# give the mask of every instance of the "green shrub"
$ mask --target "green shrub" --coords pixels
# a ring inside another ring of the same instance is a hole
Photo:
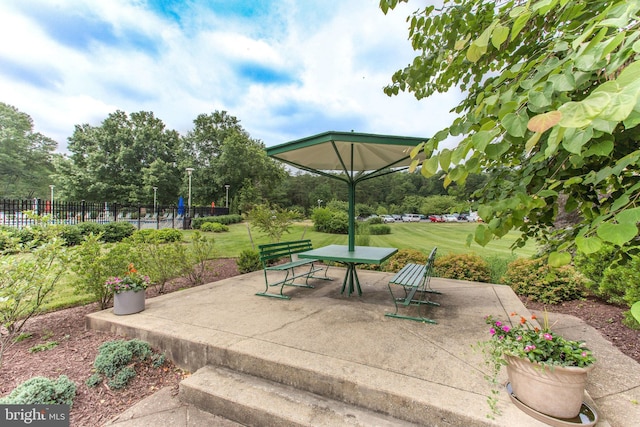
[[[79,244],[82,242],[83,236],[81,230],[78,226],[74,225],[60,225],[59,228],[60,237],[65,241],[67,246],[74,246]]]
[[[97,356],[94,362],[95,373],[88,378],[85,383],[90,387],[100,384],[104,378],[109,380],[108,384],[110,388],[119,389],[124,388],[129,382],[136,375],[135,366],[140,363],[148,361],[156,368],[160,367],[164,362],[164,357],[153,352],[148,343],[137,339],[127,341],[123,340],[108,341],[104,343],[99,347]]]
[[[207,222],[216,222],[224,225],[228,225],[242,222],[243,219],[241,215],[231,214],[232,215],[210,216],[197,218],[193,218],[191,224],[193,229],[200,229],[202,225]]]
[[[511,287],[517,295],[526,296],[533,300],[548,304],[555,304],[565,301],[583,298],[585,294],[584,289],[585,281],[582,275],[571,266],[565,266],[558,268],[551,268],[542,257],[535,259],[519,259],[509,264],[508,270],[503,277],[503,282]]]
[[[168,228],[157,230],[159,242],[165,243],[174,242],[183,242],[183,232],[178,229]]]
[[[71,270],[75,273],[73,277],[73,285],[78,291],[92,295],[94,301],[99,303],[101,309],[105,309],[112,298],[112,294],[105,286],[105,282],[109,277],[118,275],[127,270],[130,263],[137,264],[139,260],[134,246],[127,242],[120,242],[113,244],[105,244],[101,243],[98,236],[91,234],[82,243],[73,249],[74,262],[71,266]]]
[[[314,223],[314,230],[325,233],[342,234],[348,234],[348,213],[338,210],[332,210],[328,208],[314,208],[312,215],[312,220]]]
[[[575,268],[582,273],[585,278],[585,283],[586,287],[597,295],[605,299],[608,299],[607,295],[603,294],[599,288],[606,271],[613,266],[619,252],[614,245],[608,244],[604,244],[598,252],[590,254],[577,253],[574,259]]]
[[[191,263],[185,264],[187,247],[180,243],[175,242],[167,243],[154,243],[144,243],[137,245],[137,252],[139,256],[139,269],[149,276],[159,293],[163,293],[166,283],[172,279],[181,276],[187,271],[191,269]]]
[[[101,234],[104,230],[103,225],[98,223],[92,222],[83,222],[76,225],[80,231],[80,232],[83,237],[92,234],[97,235]]]
[[[368,219],[367,220],[366,222],[371,225],[376,225],[383,224],[383,219],[380,217],[372,217]],[[387,233],[382,233],[385,234],[389,234]]]
[[[405,265],[411,263],[420,264],[424,265],[427,262],[428,256],[421,252],[417,250],[413,249],[400,249],[397,253],[392,256],[383,266],[383,270],[389,272],[397,272],[401,270]]]
[[[369,229],[371,235],[382,235],[391,234],[391,228],[389,225],[383,224],[379,224],[377,225],[371,225]]]
[[[474,254],[449,254],[444,256],[437,258],[434,264],[434,268],[437,276],[445,278],[483,282],[489,282],[491,279],[491,274],[487,262],[479,256]]]
[[[110,222],[103,225],[103,235],[102,240],[105,242],[119,242],[128,237],[132,235],[136,230],[135,226],[128,222]]]
[[[179,242],[183,241],[183,234],[179,229],[166,228],[164,229],[146,229],[136,230],[127,240],[138,243],[158,243]]]
[[[597,293],[611,303],[629,306],[630,308],[635,302],[640,301],[640,257],[636,255],[624,264],[614,265],[605,270],[598,288]]]
[[[370,242],[370,227],[368,223],[364,222],[360,222],[356,224],[356,229],[355,244],[358,246],[369,246]]]
[[[9,227],[2,227],[0,230],[0,253],[8,254],[15,253],[19,251],[18,247],[20,243],[19,239],[16,233],[17,229],[6,229]]]
[[[255,271],[262,269],[262,265],[258,251],[250,249],[246,249],[241,252],[237,261],[238,269],[241,274],[243,274]]]
[[[200,226],[201,231],[206,232],[225,232],[229,231],[229,227],[220,223],[214,222],[205,222],[207,223],[203,223],[201,227]]]
[[[41,404],[45,405],[60,404],[72,405],[76,392],[76,385],[66,375],[60,375],[57,380],[53,380],[43,377],[34,377],[24,382],[18,386],[8,395],[0,399],[0,404],[7,404],[28,405]]]
[[[509,264],[517,259],[516,255],[512,255],[508,256],[494,255],[488,256],[483,257],[487,263],[489,267],[491,279],[490,280],[493,284],[503,283],[502,279],[508,268]]]
[[[213,238],[207,238],[197,231],[195,231],[192,237],[192,242],[185,253],[180,255],[184,256],[179,262],[185,269],[185,274],[188,279],[190,284],[194,286],[204,283],[204,275],[208,268],[207,261],[214,258],[215,255],[214,242]]]

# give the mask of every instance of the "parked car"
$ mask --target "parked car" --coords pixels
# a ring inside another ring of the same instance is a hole
[[[456,215],[452,214],[448,214],[443,216],[445,222],[458,222],[458,218]]]
[[[437,223],[441,222],[445,222],[445,221],[441,215],[431,215],[428,217],[429,221],[433,222],[437,222]]]
[[[395,222],[395,218],[393,216],[389,215],[381,215],[381,217],[384,223],[393,223]]]
[[[420,220],[420,216],[417,214],[404,214],[402,217],[402,221],[405,222],[419,222]]]
[[[458,215],[458,221],[468,222],[468,215],[464,213],[462,213]]]

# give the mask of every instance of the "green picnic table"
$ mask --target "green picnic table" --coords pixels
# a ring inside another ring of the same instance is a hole
[[[350,251],[348,245],[331,245],[298,253],[298,258],[311,258],[329,261],[334,261],[345,265],[347,269],[341,292],[343,294],[348,284],[348,295],[350,296],[357,287],[358,294],[362,296],[362,292],[358,278],[356,268],[357,264],[380,264],[398,251],[397,248],[374,247],[362,246],[354,246],[354,250]]]

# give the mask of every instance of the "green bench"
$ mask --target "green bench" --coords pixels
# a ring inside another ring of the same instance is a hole
[[[291,298],[283,293],[284,286],[292,286],[310,288],[314,287],[307,282],[311,278],[329,280],[333,280],[326,276],[328,268],[328,266],[317,266],[318,259],[294,259],[295,254],[313,249],[312,245],[310,240],[299,240],[297,241],[291,241],[259,245],[259,251],[260,259],[262,263],[265,277],[265,291],[255,295],[287,299]],[[284,279],[269,283],[268,271],[277,271],[286,273]],[[280,293],[269,293],[269,287],[280,286]],[[294,283],[297,278],[305,278],[305,284]],[[314,274],[324,269],[324,276],[315,276]]]
[[[427,294],[431,293],[438,294],[442,293],[431,288],[430,283],[430,279],[432,274],[437,248],[434,247],[429,256],[425,265],[411,263],[406,265],[389,281],[388,286],[391,296],[395,305],[395,313],[386,313],[385,316],[411,320],[434,324],[438,322],[422,316],[411,316],[403,315],[398,313],[399,307],[418,306],[426,305],[439,306],[439,303],[431,301],[427,298]],[[393,291],[394,286],[397,290],[400,286],[404,291],[404,296],[400,297],[396,296]]]

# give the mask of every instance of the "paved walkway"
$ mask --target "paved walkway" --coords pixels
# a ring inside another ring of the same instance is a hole
[[[387,289],[390,273],[359,271],[364,295],[348,297],[339,293],[344,269],[331,267],[328,274],[336,278],[333,282],[315,281],[316,289],[286,288],[291,301],[254,296],[264,289],[263,272],[256,272],[147,300],[146,311],[131,316],[114,316],[111,309],[89,315],[87,323],[90,328],[113,331],[145,340],[163,351],[179,366],[193,372],[208,364],[246,371],[259,364],[286,366],[297,376],[289,381],[303,384],[309,378],[321,375],[327,379],[327,393],[340,394],[351,403],[363,405],[362,395],[381,396],[374,404],[388,413],[409,411],[426,425],[544,426],[514,406],[505,391],[499,395],[499,404],[502,414],[493,420],[488,417],[486,371],[481,355],[471,347],[489,336],[483,317],[489,314],[507,320],[511,312],[528,315],[527,311],[510,289],[504,286],[433,278],[432,287],[444,293],[433,297],[441,306],[427,308],[428,315],[439,323],[433,325],[385,317],[394,307]],[[629,427],[640,425],[640,365],[618,351],[593,329],[574,317],[558,315],[552,318],[556,330],[571,339],[584,339],[597,356],[598,364],[590,376],[586,401],[596,408],[601,420],[599,426]],[[111,424],[126,427],[168,424],[179,426],[215,425],[226,426],[236,424],[186,405],[164,389],[112,420]],[[319,387],[316,383],[305,386]]]

